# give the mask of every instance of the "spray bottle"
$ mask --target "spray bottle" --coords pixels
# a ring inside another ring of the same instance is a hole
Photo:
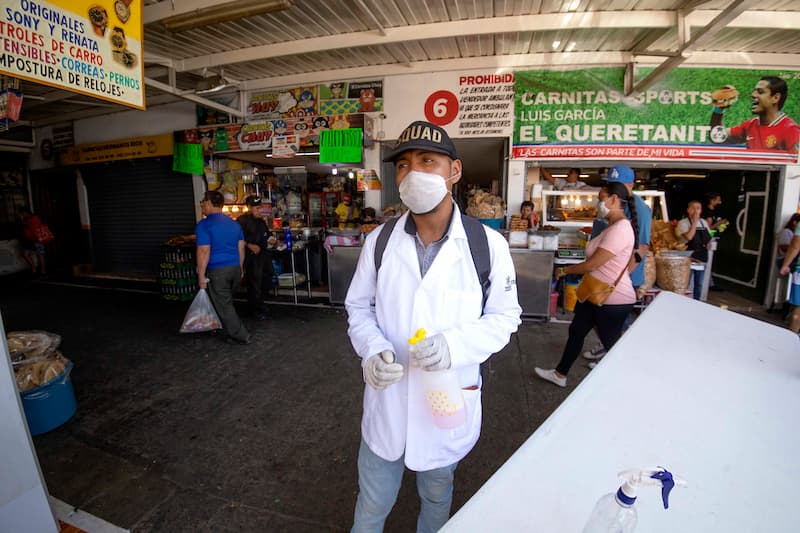
[[[441,429],[451,429],[459,427],[466,422],[466,412],[464,404],[463,395],[456,373],[452,370],[427,371],[420,369],[422,387],[434,424]],[[426,337],[425,329],[419,329],[407,342],[412,346],[421,341]]]
[[[668,509],[668,500],[670,492],[675,485],[686,487],[687,483],[683,479],[675,478],[669,471],[659,466],[651,469],[629,470],[620,473],[619,477],[625,480],[616,492],[607,494],[600,498],[593,510],[584,528],[582,533],[631,533],[635,530],[637,522],[637,513],[633,505],[636,501],[637,489],[642,486],[661,486],[662,497],[664,508]]]

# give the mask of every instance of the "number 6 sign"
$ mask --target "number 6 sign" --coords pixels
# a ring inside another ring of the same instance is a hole
[[[427,120],[432,123],[439,126],[444,126],[452,122],[457,117],[459,105],[457,97],[452,92],[445,90],[441,90],[433,93],[427,98],[424,108],[424,113]]]

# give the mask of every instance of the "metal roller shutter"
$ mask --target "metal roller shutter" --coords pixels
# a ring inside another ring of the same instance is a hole
[[[97,272],[151,274],[156,277],[160,260],[161,246],[167,239],[176,235],[193,233],[196,224],[192,180],[191,175],[172,172],[172,159],[167,157],[112,162],[81,167],[81,172],[87,187],[95,268]]]

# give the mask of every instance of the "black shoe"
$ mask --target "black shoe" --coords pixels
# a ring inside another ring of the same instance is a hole
[[[241,339],[236,339],[232,337],[227,337],[226,341],[228,344],[239,345],[248,345],[252,342],[250,336],[243,340]]]
[[[263,321],[267,319],[268,317],[267,313],[263,312],[261,312],[256,314],[255,313],[254,318],[258,321]]]

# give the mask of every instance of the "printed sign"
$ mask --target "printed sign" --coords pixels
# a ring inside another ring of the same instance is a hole
[[[305,86],[294,88],[250,93],[247,114],[248,119],[312,117],[318,114],[317,107],[317,86]]]
[[[294,135],[275,136],[273,140],[272,153],[273,158],[289,158],[294,156],[298,150],[297,137]]]
[[[523,159],[556,158],[625,159],[677,159],[791,163],[797,160],[800,129],[792,118],[800,116],[800,99],[796,97],[800,84],[800,73],[785,71],[761,71],[707,68],[681,68],[673,70],[648,90],[626,97],[623,90],[624,67],[558,71],[528,71],[515,73],[515,123],[513,137],[513,157]],[[637,79],[641,79],[653,69],[637,70]]]
[[[173,134],[160,135],[117,140],[108,142],[67,147],[60,152],[60,164],[65,165],[94,163],[108,161],[173,155]]]
[[[142,20],[142,0],[0,0],[0,73],[141,109],[145,108],[145,95],[143,79]]]
[[[341,81],[324,84],[318,86],[320,98],[319,107],[320,115],[333,115],[368,112],[374,112],[383,110],[383,80],[373,81]]]
[[[394,76],[386,80],[387,92],[391,91],[392,99],[384,104],[389,119],[383,122],[383,127],[388,138],[396,137],[411,121],[423,119],[438,125],[445,129],[451,137],[510,137],[513,130],[514,104],[514,73],[474,70],[470,71],[435,73],[422,75]]]
[[[381,190],[382,186],[381,182],[375,170],[373,169],[359,169],[357,172],[357,191],[377,190]]]

